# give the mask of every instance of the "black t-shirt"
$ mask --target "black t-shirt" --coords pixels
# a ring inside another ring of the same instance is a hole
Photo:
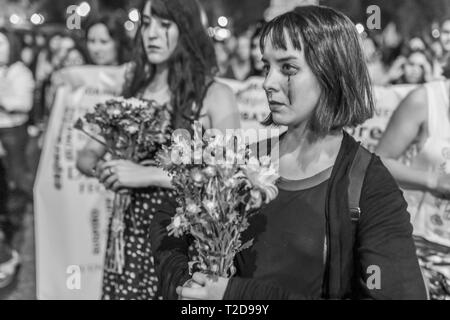
[[[278,183],[279,195],[250,220],[250,226],[243,235],[243,241],[254,239],[253,246],[241,252],[236,258],[237,275],[243,278],[251,278],[268,282],[296,294],[305,295],[320,299],[324,267],[325,213],[325,203],[327,188],[327,183],[331,174],[330,168],[310,178],[299,180],[292,180],[280,179]]]

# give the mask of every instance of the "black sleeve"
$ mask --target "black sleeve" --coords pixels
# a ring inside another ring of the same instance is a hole
[[[406,202],[396,182],[377,156],[373,156],[365,177],[360,203],[362,213],[358,228],[356,243],[357,274],[359,274],[357,289],[360,299],[427,299],[425,286],[416,255],[415,246],[412,236],[412,228]]]
[[[296,294],[295,294],[286,290],[275,284],[255,279],[234,277],[229,280],[228,285],[224,294],[223,300],[308,300],[313,298]]]
[[[178,238],[168,235],[167,227],[171,222],[172,215],[175,213],[175,208],[168,200],[164,205],[163,209],[158,211],[155,215],[150,226],[150,240],[152,248],[156,272],[158,276],[160,293],[163,298],[174,300],[178,299],[176,292],[176,287],[184,284],[187,280],[191,278],[189,274],[189,260],[188,253],[189,243],[186,237]]]

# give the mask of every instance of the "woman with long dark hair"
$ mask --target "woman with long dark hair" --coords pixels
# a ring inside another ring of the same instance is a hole
[[[239,127],[239,116],[233,94],[229,88],[214,81],[216,62],[212,43],[201,23],[199,7],[196,0],[151,0],[145,2],[141,10],[141,21],[135,43],[136,52],[128,71],[123,96],[151,99],[161,104],[169,103],[171,109],[173,129],[184,128],[189,130],[197,119],[205,129],[212,127],[222,129]],[[159,295],[159,286],[154,266],[152,250],[149,240],[149,230],[154,214],[159,211],[171,211],[176,205],[169,177],[163,170],[152,166],[146,166],[122,160],[105,162],[101,160],[106,150],[100,145],[92,141],[81,153],[78,160],[78,168],[87,175],[97,175],[106,188],[116,191],[124,188],[132,190],[132,203],[125,215],[125,265],[121,274],[105,269],[103,285],[103,299],[157,299]]]
[[[152,243],[164,297],[187,299],[402,299],[424,299],[426,294],[414,247],[406,204],[395,181],[377,156],[370,153],[345,132],[343,128],[360,124],[373,115],[373,107],[371,86],[358,35],[353,23],[345,16],[330,8],[318,6],[305,6],[280,16],[268,23],[262,32],[261,43],[266,74],[264,85],[271,112],[266,122],[286,126],[288,131],[268,146],[276,146],[279,151],[270,155],[279,166],[278,197],[249,220],[250,226],[243,235],[243,243],[254,238],[253,245],[236,255],[235,264],[238,273],[230,278],[213,279],[202,273],[194,273],[192,277],[195,283],[183,286],[189,278],[186,242],[163,233],[171,217],[160,212],[152,226]],[[260,155],[267,154],[258,147]]]

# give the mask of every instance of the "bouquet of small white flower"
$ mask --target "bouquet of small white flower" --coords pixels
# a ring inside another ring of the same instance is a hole
[[[259,210],[263,205],[268,203],[277,196],[278,190],[275,183],[279,176],[268,155],[259,159],[250,154],[250,149],[242,146],[237,150],[229,147],[234,144],[222,139],[202,140],[196,132],[196,138],[192,141],[174,135],[171,147],[164,147],[158,156],[159,164],[172,176],[172,183],[179,195],[178,200],[179,205],[168,229],[169,234],[178,237],[188,233],[193,236],[197,256],[196,261],[191,261],[191,266],[196,264],[200,270],[214,277],[229,277],[234,275],[235,269],[233,262],[235,255],[239,252],[251,246],[252,240],[242,244],[241,235],[249,226],[249,218]]]
[[[171,117],[169,105],[162,105],[150,100],[141,100],[133,98],[127,99],[120,97],[96,105],[93,112],[87,113],[83,119],[78,119],[74,126],[104,146],[114,159],[128,160],[138,163],[153,158],[156,152],[166,143],[170,140],[170,123]],[[124,251],[123,234],[124,224],[123,216],[131,201],[131,196],[129,190],[123,190],[115,194],[113,207],[111,231],[106,259],[106,266],[108,270],[121,273],[124,260]]]

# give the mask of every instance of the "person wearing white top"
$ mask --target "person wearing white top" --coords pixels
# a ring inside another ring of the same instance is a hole
[[[381,140],[376,151],[404,190],[404,196],[407,201],[415,236],[419,259],[425,275],[429,280],[431,299],[450,299],[450,293],[450,146],[450,84],[449,80],[428,82],[411,92],[400,104],[393,115]]]
[[[28,114],[32,107],[33,103],[34,81],[31,71],[20,61],[20,52],[16,36],[8,30],[4,29],[0,29],[0,141],[6,152],[6,162],[8,169],[9,178],[15,185],[18,190],[26,192],[31,196],[32,191],[32,178],[27,167],[25,152],[28,137],[27,130]]]
[[[32,177],[27,169],[25,151],[27,140],[27,129],[28,113],[32,106],[33,100],[34,80],[31,72],[23,63],[19,62],[20,55],[19,42],[13,33],[5,29],[0,29],[0,142],[6,153],[6,159],[7,171],[1,162],[0,179],[0,229],[0,289],[4,288],[11,284],[14,279],[21,262],[19,253],[10,246],[10,239],[5,235],[8,233],[9,213],[7,209],[8,190],[6,177],[15,183],[17,189],[31,195],[32,183]]]

